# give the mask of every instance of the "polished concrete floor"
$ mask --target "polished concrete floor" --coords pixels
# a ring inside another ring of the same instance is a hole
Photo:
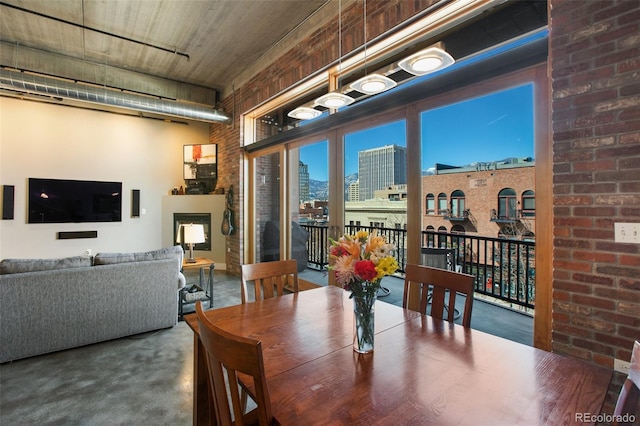
[[[193,334],[183,321],[173,328],[7,363],[0,365],[0,425],[191,425],[192,421]],[[472,327],[480,329],[493,327],[499,336],[509,328],[514,339],[530,345],[531,317],[476,301],[473,308]],[[240,300],[239,278],[216,270],[213,308],[237,304]],[[399,280],[390,284],[391,295],[380,299],[394,303],[401,298],[402,288]]]

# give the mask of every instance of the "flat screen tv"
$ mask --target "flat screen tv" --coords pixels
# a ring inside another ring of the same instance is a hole
[[[120,222],[122,209],[122,182],[68,180],[29,178],[28,215],[28,223],[69,223],[92,222]]]

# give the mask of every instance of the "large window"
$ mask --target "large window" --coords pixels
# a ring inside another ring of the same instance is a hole
[[[515,219],[516,217],[517,202],[516,195],[515,191],[511,188],[505,188],[499,192],[498,197],[498,219]]]
[[[451,198],[451,216],[457,218],[464,218],[465,202],[465,196],[464,192],[460,190],[457,190],[452,193]]]
[[[522,195],[522,217],[531,217],[535,216],[535,195],[534,191],[530,190],[525,190]]]

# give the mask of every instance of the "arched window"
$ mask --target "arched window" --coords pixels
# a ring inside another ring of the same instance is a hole
[[[451,217],[464,217],[465,203],[465,195],[463,191],[459,190],[454,190],[451,195]]]
[[[438,215],[446,215],[447,213],[447,195],[444,193],[440,193],[438,196]]]
[[[426,197],[426,214],[429,215],[434,215],[435,213],[435,198],[434,194],[429,193]]]
[[[457,224],[453,226],[452,225],[451,232],[454,233],[460,233],[464,234],[465,232],[465,228],[461,225]]]
[[[535,217],[535,192],[531,190],[527,190],[522,193],[522,217]]]
[[[498,219],[516,219],[516,208],[517,204],[516,193],[512,188],[505,188],[500,191],[498,195]]]
[[[447,228],[445,226],[441,226],[438,228],[438,232],[445,233],[447,232]]]
[[[429,233],[426,234],[426,242],[423,242],[424,246],[427,247],[434,247],[434,243],[435,237],[433,233],[435,232],[435,228],[431,225],[428,225],[425,230]]]

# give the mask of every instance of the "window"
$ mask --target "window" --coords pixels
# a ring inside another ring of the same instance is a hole
[[[535,194],[533,190],[528,190],[523,192],[522,197],[522,217],[535,217]]]
[[[464,192],[460,190],[457,190],[452,193],[451,198],[451,216],[460,218],[464,217],[465,203],[465,196]]]
[[[517,206],[516,194],[514,190],[510,188],[505,188],[499,192],[498,197],[498,219],[516,219],[516,204]]]
[[[427,215],[434,215],[435,213],[435,198],[433,194],[429,192],[426,197],[426,209]]]
[[[438,196],[438,215],[446,215],[447,213],[447,197],[445,193],[440,193]]]
[[[465,228],[461,225],[454,225],[451,230],[452,233],[460,233],[464,234],[465,232]]]

